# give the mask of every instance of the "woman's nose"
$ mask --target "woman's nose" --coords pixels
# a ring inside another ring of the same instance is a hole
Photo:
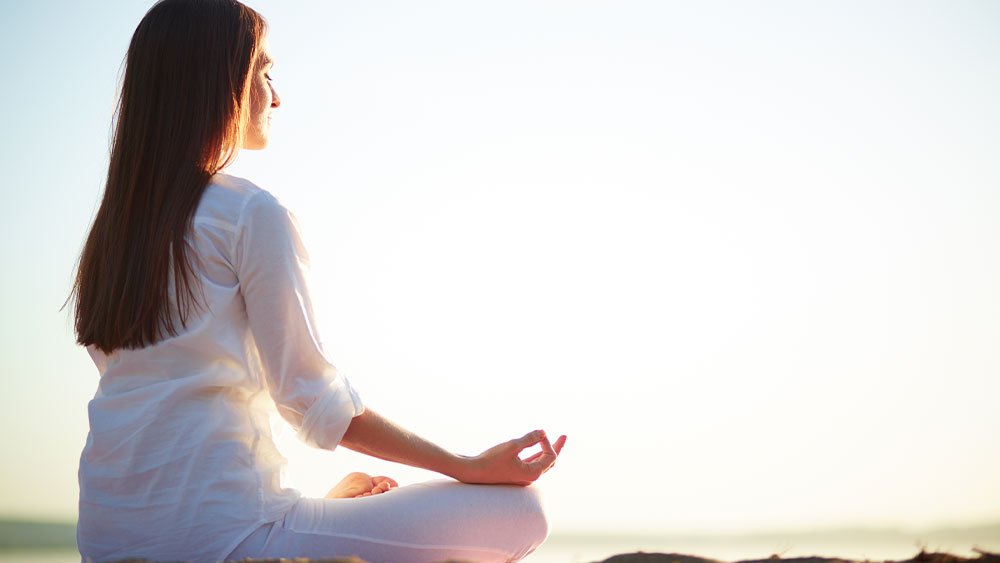
[[[281,100],[273,86],[271,86],[272,99],[271,108],[278,108],[281,104]]]

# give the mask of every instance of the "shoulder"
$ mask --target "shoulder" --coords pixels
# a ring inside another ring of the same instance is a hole
[[[278,203],[277,198],[263,188],[248,179],[221,173],[217,173],[211,179],[202,198],[210,202],[215,201],[236,204],[241,207],[254,200],[262,200],[274,204]]]
[[[244,221],[248,214],[287,212],[283,204],[271,193],[249,180],[227,174],[217,173],[212,178],[203,194],[195,215],[195,222],[220,223],[227,225],[233,230],[237,230]]]

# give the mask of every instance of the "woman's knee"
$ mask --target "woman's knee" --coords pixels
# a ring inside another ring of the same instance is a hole
[[[470,536],[488,537],[498,542],[497,547],[531,550],[545,541],[550,530],[541,491],[537,486],[486,485],[437,482],[430,485],[430,489],[436,489],[435,500],[448,498],[452,509],[444,509],[450,516],[444,519],[452,521],[448,526],[468,530]]]
[[[534,486],[522,487],[518,490],[520,498],[519,514],[519,520],[523,527],[528,540],[539,546],[546,539],[549,533],[549,525],[540,488]]]

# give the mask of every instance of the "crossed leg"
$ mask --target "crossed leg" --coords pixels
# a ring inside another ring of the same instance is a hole
[[[500,563],[518,561],[533,551],[547,537],[548,527],[538,488],[507,485],[469,485],[445,480],[409,484],[387,494],[376,494],[361,498],[300,498],[281,520],[264,525],[244,540],[226,559],[300,557],[323,558],[355,555],[367,561],[405,561],[409,563],[426,563],[450,560],[461,560]]]

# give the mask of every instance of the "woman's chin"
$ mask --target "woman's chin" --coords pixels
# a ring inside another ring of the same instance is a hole
[[[253,140],[247,140],[243,143],[241,148],[247,150],[261,150],[266,148],[268,143],[266,139],[255,139]]]

